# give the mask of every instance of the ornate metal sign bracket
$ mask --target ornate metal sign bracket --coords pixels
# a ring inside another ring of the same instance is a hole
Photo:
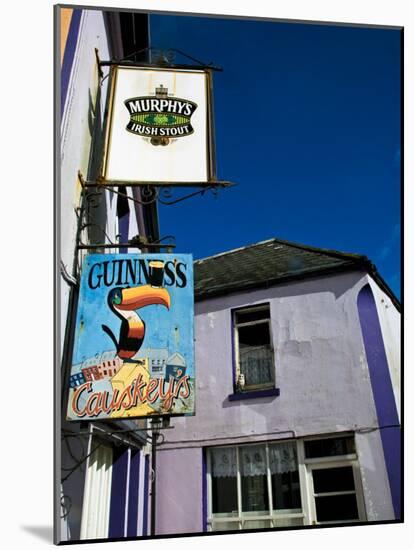
[[[99,67],[101,68],[106,66],[121,65],[146,67],[156,67],[165,66],[174,69],[186,68],[187,69],[206,69],[219,72],[223,70],[221,67],[215,65],[211,62],[207,64],[180,50],[173,48],[165,49],[154,47],[148,47],[132,53],[122,59],[114,60],[109,60],[99,61]],[[193,64],[179,64],[173,63],[177,54],[193,62]],[[147,59],[146,61],[137,61],[137,57],[141,56]]]
[[[102,189],[121,196],[135,203],[142,205],[148,205],[157,201],[164,205],[171,206],[197,195],[203,195],[207,192],[211,192],[216,196],[219,189],[228,188],[237,184],[227,181],[191,182],[187,183],[177,182],[164,182],[155,184],[147,182],[135,182],[107,181],[102,179],[93,181],[85,179],[80,171],[78,173],[79,180],[83,189],[90,191],[87,195],[90,199],[100,195],[98,190]],[[177,198],[173,198],[173,188],[189,188],[199,187],[201,189]],[[139,187],[141,190],[141,200],[130,196],[124,191],[119,191],[128,187]]]

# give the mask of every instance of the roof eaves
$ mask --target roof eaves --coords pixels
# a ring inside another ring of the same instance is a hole
[[[322,268],[318,267],[291,274],[289,274],[260,282],[232,283],[218,287],[209,287],[209,289],[199,291],[195,288],[195,301],[200,301],[214,297],[220,296],[239,291],[243,291],[255,288],[266,288],[280,284],[284,284],[291,281],[299,280],[336,273],[344,271],[357,270],[363,270],[368,271],[370,262],[366,262],[361,256],[361,261],[358,262],[354,260],[341,264],[332,264]]]
[[[381,289],[388,295],[391,301],[396,308],[398,312],[402,313],[402,308],[401,303],[395,295],[394,293],[380,274],[377,269],[375,265],[370,261],[368,267],[368,272]]]

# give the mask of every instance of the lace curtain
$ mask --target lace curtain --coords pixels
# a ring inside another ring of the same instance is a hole
[[[237,473],[237,465],[236,450],[235,446],[230,448],[218,448],[212,449],[211,453],[212,465],[212,475],[215,477],[236,477]]]
[[[280,443],[276,445],[269,445],[269,460],[270,470],[272,474],[279,474],[296,471],[298,469],[297,465],[296,446],[294,443]]]
[[[246,446],[240,448],[241,461],[241,476],[253,476],[266,475],[267,468],[266,455],[266,449],[264,445],[257,445],[252,446]]]
[[[249,445],[239,447],[240,472],[242,476],[255,476],[266,475],[267,471],[266,445]],[[294,443],[279,443],[269,445],[269,465],[271,474],[279,474],[296,471],[297,465],[296,449]],[[229,448],[216,448],[211,450],[212,464],[212,475],[215,477],[235,477],[237,474],[237,447]]]

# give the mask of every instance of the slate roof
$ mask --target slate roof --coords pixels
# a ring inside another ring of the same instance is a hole
[[[348,270],[363,270],[371,274],[376,280],[379,285],[390,297],[399,310],[400,305],[395,296],[377,272],[375,267],[366,256],[318,248],[274,238],[251,245],[236,249],[195,261],[194,268],[195,297],[197,301],[232,292],[262,287],[266,287],[296,279]]]

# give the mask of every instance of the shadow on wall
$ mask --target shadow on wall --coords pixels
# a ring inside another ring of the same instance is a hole
[[[267,288],[249,289],[242,291],[233,291],[227,295],[216,296],[202,300],[196,304],[196,314],[203,314],[211,312],[216,312],[234,307],[238,307],[243,300],[243,295],[247,296],[245,302],[250,304],[254,302],[272,299],[287,298],[308,294],[329,293],[333,294],[336,300],[338,299],[361,280],[367,274],[362,271],[353,271],[351,272],[338,273],[334,275],[319,276],[314,278],[309,278],[281,283]]]
[[[241,400],[243,399],[238,400],[230,401],[228,397],[222,401],[222,407],[224,408],[239,407],[247,403],[255,404],[260,403],[260,405],[267,405],[273,402],[277,397],[276,395],[272,397],[263,397],[251,398],[247,400]]]
[[[88,125],[91,138],[91,145],[88,170],[87,179],[94,182],[98,177],[100,171],[104,138],[104,130],[102,122],[101,97],[101,86],[98,87],[95,103],[93,100],[92,93],[89,88]],[[104,230],[108,214],[104,191],[94,188],[88,194],[89,198],[88,203],[88,215],[90,223],[88,225],[88,236],[91,243],[100,243],[105,242],[105,234]],[[110,198],[111,201],[115,199],[115,194],[111,193]]]

